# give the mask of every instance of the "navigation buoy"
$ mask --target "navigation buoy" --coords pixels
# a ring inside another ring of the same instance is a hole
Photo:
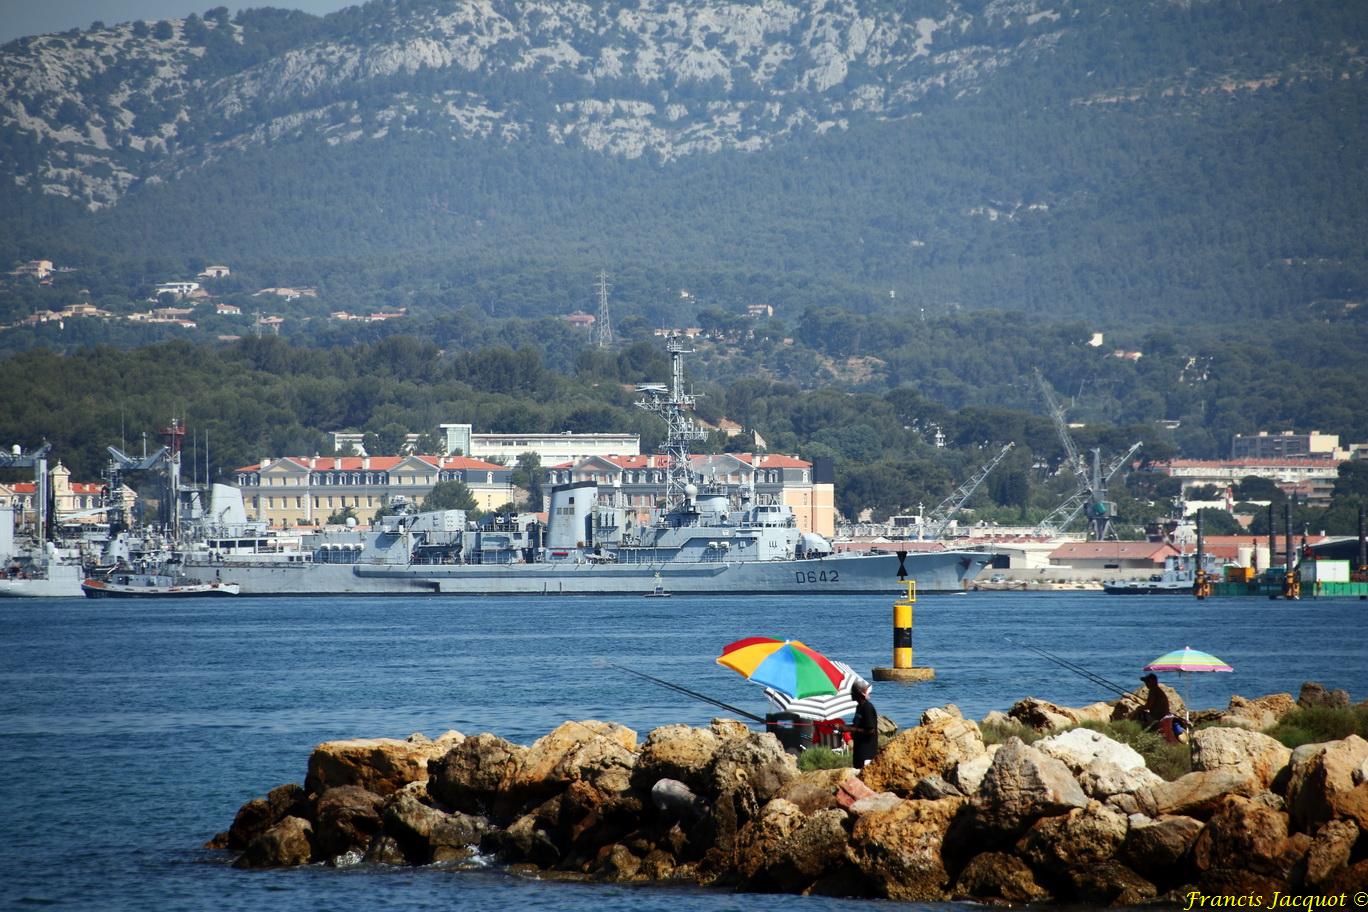
[[[929,667],[917,667],[913,665],[914,652],[912,642],[912,634],[914,607],[916,600],[916,580],[904,580],[907,590],[906,596],[893,604],[893,667],[877,667],[872,670],[875,681],[913,682],[933,680],[935,676],[934,669]]]

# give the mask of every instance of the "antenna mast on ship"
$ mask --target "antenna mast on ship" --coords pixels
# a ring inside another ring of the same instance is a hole
[[[671,509],[685,497],[687,485],[696,482],[690,458],[690,444],[706,438],[706,431],[696,426],[690,414],[696,406],[696,396],[684,390],[683,355],[692,352],[682,337],[671,336],[666,346],[671,356],[671,384],[669,388],[662,384],[642,384],[637,387],[638,392],[645,395],[634,404],[641,409],[659,414],[667,423],[667,437],[660,450],[668,459],[666,470],[666,506]]]

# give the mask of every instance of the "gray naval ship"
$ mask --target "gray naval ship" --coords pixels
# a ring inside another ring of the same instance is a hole
[[[906,593],[905,579],[915,580],[919,592],[961,592],[995,557],[987,552],[931,551],[839,554],[824,537],[799,530],[792,508],[780,503],[758,503],[754,491],[701,487],[689,457],[691,444],[706,436],[691,418],[696,398],[685,389],[682,361],[684,341],[671,338],[672,383],[639,385],[637,406],[660,416],[666,423],[665,509],[650,522],[638,524],[626,507],[602,502],[594,481],[552,487],[545,525],[533,514],[493,517],[472,524],[463,511],[405,512],[383,518],[372,530],[323,531],[303,536],[297,550],[262,548],[261,536],[225,534],[209,537],[183,556],[185,571],[201,579],[239,584],[242,595],[371,594],[525,595],[804,594]],[[239,502],[230,512],[246,521]]]
[[[616,521],[615,510],[599,506],[595,483],[584,482],[552,488],[548,523],[544,526],[532,515],[493,517],[477,525],[456,510],[386,516],[374,530],[323,531],[302,537],[299,549],[262,552],[234,550],[232,538],[212,539],[184,556],[185,570],[200,578],[239,584],[242,595],[377,594],[521,595],[645,595],[649,593],[739,595],[769,593],[820,595],[905,592],[904,579],[916,580],[918,592],[960,592],[994,559],[992,553],[952,551],[841,554],[822,536],[800,531],[789,506],[764,503],[730,511],[726,497],[691,491],[656,524],[632,530]]]

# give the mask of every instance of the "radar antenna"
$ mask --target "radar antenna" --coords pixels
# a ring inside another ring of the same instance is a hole
[[[643,396],[634,403],[637,407],[660,415],[667,425],[667,435],[660,451],[667,457],[666,478],[666,507],[671,510],[685,498],[687,485],[697,484],[690,457],[690,444],[705,439],[707,433],[695,424],[690,414],[695,409],[696,396],[685,391],[683,365],[683,355],[692,352],[681,336],[671,336],[666,346],[671,356],[672,383],[668,388],[663,384],[642,384],[637,386],[637,392]]]

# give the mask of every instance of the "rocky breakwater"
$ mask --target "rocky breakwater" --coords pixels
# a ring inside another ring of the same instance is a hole
[[[1170,782],[1157,777],[1134,750],[1091,729],[1069,728],[1028,744],[1016,737],[987,747],[978,724],[951,707],[927,710],[918,726],[896,733],[866,769],[801,772],[774,737],[719,719],[706,729],[669,724],[640,739],[627,727],[600,721],[567,722],[528,747],[488,734],[329,742],[313,751],[304,785],[283,785],[241,807],[231,828],[209,844],[236,853],[236,866],[252,868],[315,863],[413,865],[460,862],[478,852],[520,870],[614,882],[684,881],[739,889],[925,901],[956,899],[1009,902],[1057,899],[1099,904],[1131,904],[1198,891],[1205,895],[1333,895],[1368,890],[1368,742],[1356,737],[1289,750],[1266,735],[1235,726],[1206,728],[1195,733],[1193,770]]]

